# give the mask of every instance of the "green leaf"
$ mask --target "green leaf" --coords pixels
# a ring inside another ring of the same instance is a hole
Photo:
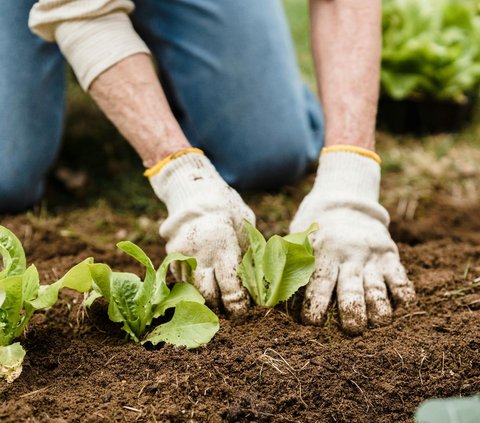
[[[173,287],[165,301],[161,303],[156,312],[154,317],[156,318],[162,316],[167,309],[176,307],[181,301],[196,302],[201,304],[205,304],[205,300],[196,288],[192,285],[188,283],[183,282],[181,283],[176,283]]]
[[[195,270],[197,266],[197,262],[195,258],[187,256],[177,252],[173,252],[168,254],[160,266],[157,271],[157,279],[165,281],[168,271],[170,264],[176,261],[184,262],[188,265],[191,270]]]
[[[12,276],[4,279],[0,279],[0,287],[6,294],[5,298],[1,307],[0,322],[2,326],[0,329],[0,346],[6,346],[12,342],[15,336],[15,332],[20,320],[23,302],[22,301],[22,276]]]
[[[123,321],[124,325],[123,328],[137,343],[142,335],[142,326],[145,326],[146,322],[142,322],[139,315],[139,307],[136,298],[141,285],[141,283],[136,275],[125,273],[115,272],[112,280],[111,289],[111,302],[114,303],[120,314],[122,320],[118,320],[118,316],[116,313],[110,317],[112,321]]]
[[[84,307],[90,308],[94,302],[98,299],[103,297],[101,293],[97,291],[93,290],[88,294],[88,295],[84,301],[83,303]]]
[[[415,413],[415,423],[476,423],[479,421],[480,411],[480,397],[475,396],[468,398],[459,398],[437,399],[428,400],[422,403]]]
[[[65,288],[73,289],[79,292],[86,292],[91,289],[92,281],[89,264],[93,263],[93,258],[89,258],[78,264],[72,268],[59,280],[53,284],[40,286],[37,297],[34,301],[29,301],[30,305],[36,310],[52,307],[56,303],[60,289]]]
[[[247,221],[243,221],[249,237],[250,245],[239,266],[238,273],[243,285],[249,292],[256,304],[272,307],[282,301],[286,301],[302,286],[307,284],[314,269],[315,258],[308,238],[311,233],[318,229],[317,225],[313,224],[304,232],[291,234],[284,237],[273,236],[267,243],[259,231]]]
[[[37,296],[40,284],[39,282],[40,280],[38,272],[35,266],[31,264],[22,276],[22,297],[24,302],[33,300]]]
[[[288,300],[299,288],[307,284],[315,268],[315,258],[311,252],[305,246],[290,242],[278,236],[273,236],[267,243],[263,263],[263,267],[268,284],[267,299],[266,305],[271,308],[280,302]]]
[[[166,342],[178,346],[184,346],[189,349],[196,348],[209,342],[219,329],[219,322],[217,316],[209,309],[205,305],[195,302],[181,302],[176,305],[175,313],[171,321],[156,327],[145,339],[142,343],[151,342],[154,346],[161,342]]]
[[[264,305],[266,301],[266,290],[264,278],[263,263],[263,258],[265,251],[266,241],[262,234],[248,220],[244,219],[244,223],[248,236],[250,245],[239,266],[238,273],[243,285],[248,291],[257,304]]]
[[[253,257],[253,251],[252,247],[249,247],[246,252],[238,268],[237,272],[239,276],[243,286],[245,287],[256,304],[263,305],[265,301],[264,294],[264,288],[261,296],[259,292],[259,287],[260,283],[263,287],[264,282],[263,275],[259,280],[257,277],[258,269],[262,270],[261,269],[261,265],[256,266]]]
[[[298,233],[294,233],[287,235],[282,238],[286,241],[303,246],[308,253],[313,254],[313,249],[309,241],[309,235],[314,232],[318,230],[318,226],[316,223],[312,223],[306,231]]]
[[[151,300],[152,306],[157,306],[161,304],[166,299],[170,292],[166,284],[166,278],[168,271],[169,267],[172,263],[177,261],[181,262],[191,270],[196,270],[197,262],[195,258],[186,256],[180,253],[175,252],[167,255],[162,263],[158,269],[156,273],[156,287]]]
[[[3,260],[3,271],[0,272],[0,279],[10,276],[22,275],[25,271],[26,267],[26,260],[24,250],[20,241],[12,232],[3,226],[0,226],[0,254]]]
[[[22,299],[24,311],[18,323],[13,336],[15,338],[21,336],[25,327],[28,323],[35,310],[35,308],[31,305],[31,301],[38,295],[39,287],[39,275],[37,270],[35,266],[31,265],[22,276]]]
[[[129,241],[124,241],[117,243],[117,247],[135,259],[146,267],[146,272],[145,281],[138,288],[136,302],[139,308],[148,304],[152,297],[155,287],[156,272],[150,259],[140,247]],[[147,316],[149,313],[149,309],[145,310]]]
[[[135,259],[142,264],[147,268],[154,268],[152,263],[150,259],[146,254],[140,247],[133,243],[129,241],[122,241],[116,244],[118,248]]]
[[[101,263],[89,264],[90,275],[93,281],[92,285],[94,290],[101,294],[110,303],[111,292],[110,294],[111,281],[113,272],[108,265]]]
[[[20,376],[22,369],[22,365],[25,355],[25,351],[19,343],[15,343],[7,346],[0,346],[0,378],[6,379],[7,382],[12,382]]]

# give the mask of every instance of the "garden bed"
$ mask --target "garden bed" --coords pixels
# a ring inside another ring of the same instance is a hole
[[[0,420],[5,422],[126,421],[152,422],[161,421],[370,422],[410,422],[415,408],[426,398],[473,394],[480,392],[480,287],[475,287],[474,280],[480,276],[480,215],[477,209],[464,209],[437,202],[433,209],[424,210],[412,223],[393,219],[392,232],[399,245],[402,258],[418,292],[418,304],[409,310],[396,309],[392,326],[368,330],[363,336],[351,338],[340,332],[335,308],[331,309],[324,327],[304,326],[295,321],[295,312],[280,308],[273,310],[254,308],[243,322],[233,322],[222,318],[220,332],[208,346],[192,351],[171,347],[147,348],[124,341],[123,332],[107,320],[104,304],[95,305],[86,316],[81,308],[82,294],[62,291],[60,302],[47,312],[34,317],[22,342],[28,351],[22,375],[12,384],[0,383]],[[37,264],[43,280],[55,280],[74,264],[91,255],[125,271],[143,271],[129,257],[117,253],[113,243],[98,244],[94,240],[110,236],[123,227],[129,229],[132,222],[107,210],[103,214],[108,224],[95,227],[90,216],[82,218],[77,212],[42,221],[27,215],[3,218],[1,223],[13,230],[24,243],[29,261]],[[158,265],[164,255],[163,244],[152,234],[142,246]],[[72,224],[84,226],[85,238],[75,236],[64,229]],[[268,223],[260,211],[260,228],[268,233]]]

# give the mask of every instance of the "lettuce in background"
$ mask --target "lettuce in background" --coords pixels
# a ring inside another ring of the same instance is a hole
[[[459,103],[465,103],[468,99],[468,95],[478,88],[480,81],[480,1],[476,0],[383,0],[383,44],[381,81],[383,94],[398,100],[409,98],[426,98],[440,100],[452,100]]]

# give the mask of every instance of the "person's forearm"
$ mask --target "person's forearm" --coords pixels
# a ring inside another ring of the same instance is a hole
[[[375,146],[375,123],[379,90],[381,43],[381,0],[310,0],[312,35],[312,45],[321,99],[324,107],[326,132],[325,145],[328,146],[341,144],[352,145],[374,150]]]
[[[143,54],[137,54],[127,58],[108,69],[97,77],[91,85],[88,92],[107,116],[138,153],[142,159],[145,166],[150,167],[169,155],[190,146],[170,108],[153,66],[150,56]]]

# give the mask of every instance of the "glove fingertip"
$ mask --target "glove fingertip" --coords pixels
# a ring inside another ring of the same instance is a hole
[[[220,303],[219,300],[219,294],[217,285],[214,277],[214,273],[212,268],[197,268],[193,273],[193,282],[194,286],[198,289],[200,293],[204,298],[208,306],[214,308],[219,308]]]
[[[329,301],[325,301],[321,298],[318,298],[314,296],[306,295],[303,304],[301,314],[301,318],[304,323],[317,326],[322,324],[325,318],[326,311],[328,307]]]
[[[415,290],[413,284],[397,288],[392,290],[392,294],[396,303],[403,306],[408,306],[415,302],[416,298]]]
[[[371,327],[380,327],[385,326],[391,323],[392,319],[392,310],[390,304],[388,300],[377,302],[367,302],[368,318],[368,322]]]
[[[346,306],[340,307],[340,315],[341,325],[344,332],[350,335],[354,336],[359,335],[363,333],[367,326],[367,319],[365,307],[360,304],[353,303]]]

